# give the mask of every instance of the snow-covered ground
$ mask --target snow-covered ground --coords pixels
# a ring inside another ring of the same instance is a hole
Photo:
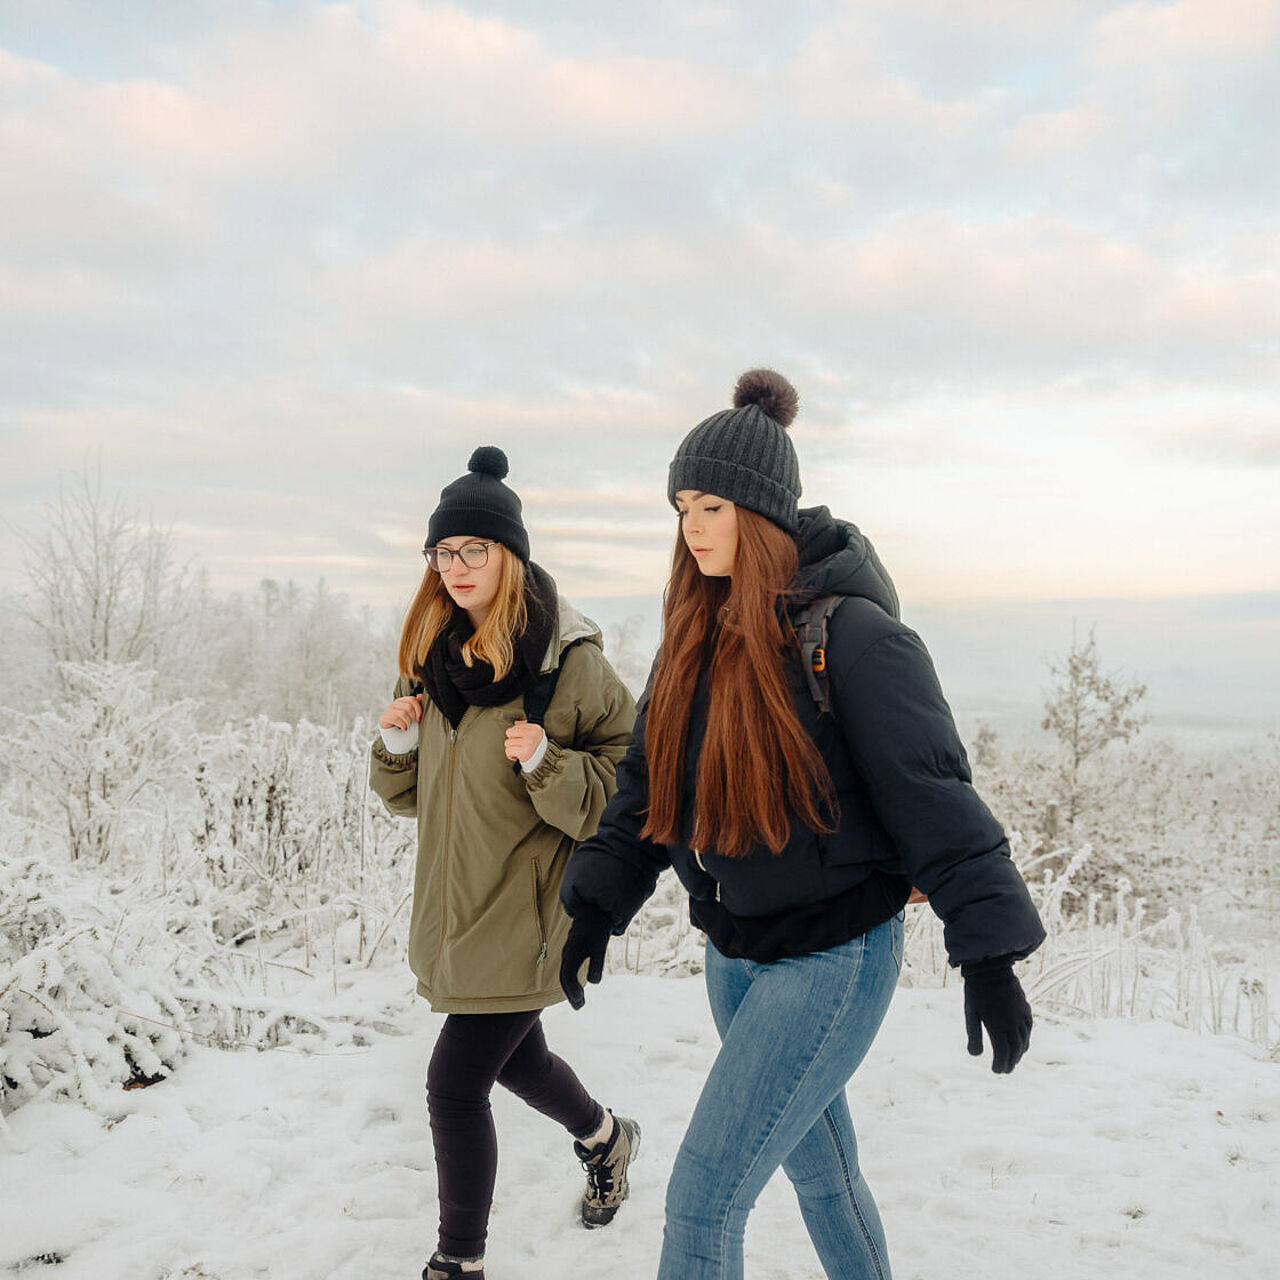
[[[1280,1274],[1280,1067],[1237,1040],[1202,1038],[1160,1023],[1038,1023],[1029,1057],[1012,1077],[997,1077],[965,1053],[959,989],[899,991],[883,1032],[849,1091],[866,1171],[882,1208],[897,1280],[1097,1280],[1253,1280]],[[434,1234],[434,1176],[420,1082],[439,1019],[409,993],[401,970],[359,971],[330,1007],[381,1015],[367,1048],[227,1052],[196,1048],[170,1081],[122,1095],[112,1123],[72,1103],[33,1102],[9,1118],[12,1148],[0,1136],[0,1273],[74,1280],[416,1278]],[[545,1015],[549,1038],[603,1101],[641,1120],[645,1133],[630,1200],[611,1228],[589,1234],[575,1224],[581,1181],[567,1138],[501,1091],[494,1100],[503,1152],[486,1270],[490,1279],[643,1280],[655,1271],[667,1172],[716,1044],[700,979],[619,975],[590,990],[585,1013],[557,1007]],[[764,1194],[747,1231],[747,1276],[808,1280],[822,1277],[785,1180],[777,1178]]]

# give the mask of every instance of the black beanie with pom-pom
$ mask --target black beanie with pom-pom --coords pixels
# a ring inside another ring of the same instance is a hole
[[[522,521],[522,504],[517,494],[502,482],[509,470],[507,456],[496,446],[482,446],[473,453],[468,464],[468,473],[442,488],[439,504],[430,518],[426,545],[433,546],[446,537],[471,536],[499,541],[525,563],[529,562],[530,550],[528,536]]]
[[[734,390],[733,408],[710,416],[693,429],[681,443],[669,468],[668,497],[674,506],[676,493],[687,488],[720,497],[761,514],[792,534],[798,529],[798,505],[801,489],[797,456],[786,430],[797,414],[798,393],[786,378],[770,369],[753,369],[741,375]]]

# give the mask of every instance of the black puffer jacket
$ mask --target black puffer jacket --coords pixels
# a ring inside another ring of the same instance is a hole
[[[1044,930],[1009,851],[1003,830],[972,787],[969,765],[926,649],[916,634],[898,620],[897,594],[868,540],[850,523],[834,520],[825,507],[801,511],[799,600],[834,594],[846,597],[829,622],[827,659],[833,715],[819,716],[797,658],[789,673],[796,710],[827,763],[841,805],[837,831],[821,836],[796,819],[788,845],[777,856],[762,848],[739,859],[689,848],[697,762],[708,713],[708,672],[704,670],[696,688],[685,757],[683,840],[669,848],[639,837],[648,792],[643,741],[648,697],[642,698],[631,746],[617,770],[618,790],[605,809],[597,834],[578,847],[564,877],[560,896],[570,916],[585,903],[608,913],[619,934],[653,890],[659,872],[670,864],[695,901],[718,898],[721,909],[736,918],[776,916],[835,900],[847,903],[859,885],[893,876],[924,891],[945,926],[945,942],[952,965],[999,956],[1025,957],[1044,939]]]

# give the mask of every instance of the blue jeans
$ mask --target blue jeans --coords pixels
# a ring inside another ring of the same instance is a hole
[[[743,1239],[747,1215],[773,1172],[781,1166],[794,1186],[806,1227],[828,1277],[840,1280],[888,1280],[890,1273],[882,1225],[873,1198],[859,1170],[855,1137],[844,1088],[870,1047],[890,1003],[901,965],[904,926],[900,915],[856,939],[835,948],[766,964],[726,958],[708,943],[706,977],[712,1012],[722,1041],[677,1156],[666,1194],[666,1224],[657,1280],[739,1280],[743,1275]]]

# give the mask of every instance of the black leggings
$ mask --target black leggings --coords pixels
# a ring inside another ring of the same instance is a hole
[[[568,1130],[576,1139],[590,1135],[603,1123],[604,1109],[588,1094],[570,1067],[548,1049],[540,1023],[540,1010],[516,1013],[448,1015],[436,1043],[427,1072],[427,1094],[437,1173],[440,1220],[438,1247],[442,1253],[466,1258],[483,1255],[497,1166],[497,1141],[488,1097],[495,1081]]]

